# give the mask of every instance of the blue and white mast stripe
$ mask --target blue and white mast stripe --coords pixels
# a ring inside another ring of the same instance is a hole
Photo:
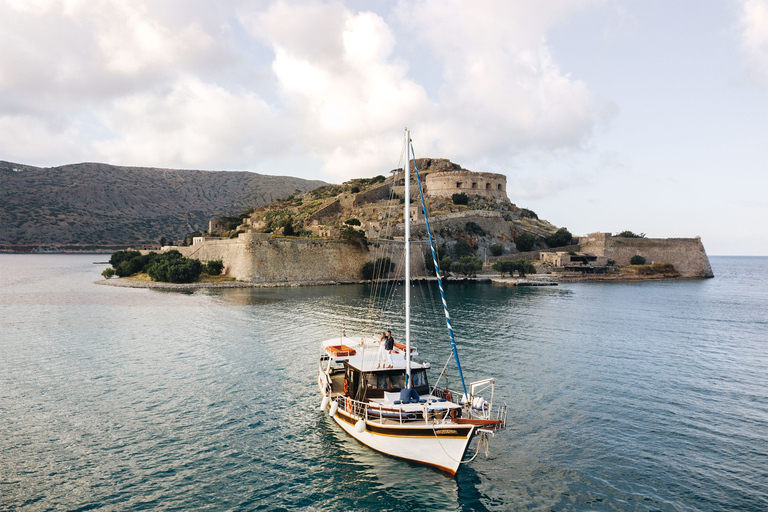
[[[463,391],[465,397],[469,397],[464,380],[463,374],[457,351],[456,345],[449,312],[446,301],[435,248],[426,207],[423,190],[416,162],[415,154],[413,149],[412,142],[409,136],[408,145],[412,157],[423,210],[432,256],[434,267],[436,274],[445,315],[447,327],[450,338],[452,351],[455,359]]]

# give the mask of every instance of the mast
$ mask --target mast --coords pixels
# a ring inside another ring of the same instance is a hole
[[[406,156],[404,166],[404,183],[405,187],[404,194],[404,223],[405,269],[404,283],[405,289],[405,338],[406,354],[405,358],[406,366],[406,387],[412,388],[411,376],[410,353],[410,289],[411,285],[410,280],[411,269],[410,260],[410,152],[410,134],[407,127],[405,131],[406,147]]]

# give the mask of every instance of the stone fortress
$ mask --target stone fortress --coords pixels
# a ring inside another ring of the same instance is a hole
[[[393,176],[363,187],[351,186],[359,180],[335,186],[340,192],[313,199],[310,192],[298,203],[315,205],[304,217],[296,216],[296,225],[311,233],[310,237],[281,236],[267,231],[264,219],[249,218],[237,229],[244,231],[226,238],[200,237],[189,247],[176,247],[183,255],[203,260],[223,260],[226,274],[242,281],[265,284],[312,284],[359,281],[363,264],[389,253],[390,249],[371,250],[339,239],[340,229],[346,219],[358,218],[368,239],[373,242],[388,233],[396,238],[402,235],[402,218],[386,220],[381,213],[386,209],[401,211],[397,198],[404,194],[404,182],[393,172]],[[417,163],[427,197],[439,204],[452,204],[453,194],[464,192],[485,210],[464,206],[449,213],[434,212],[430,222],[439,245],[455,243],[450,237],[467,237],[466,227],[471,224],[485,232],[483,236],[474,236],[476,255],[484,260],[486,272],[490,272],[490,266],[496,259],[523,258],[552,262],[567,267],[571,251],[560,254],[561,248],[519,253],[513,241],[523,232],[533,233],[539,240],[557,229],[545,221],[523,217],[506,195],[506,175],[469,171],[445,159],[418,159]],[[580,238],[578,245],[565,248],[589,254],[589,261],[602,266],[610,259],[620,266],[628,265],[632,255],[642,255],[650,261],[671,263],[683,277],[712,277],[712,270],[700,239],[623,239],[607,233],[596,233]],[[415,237],[427,238],[418,200],[411,205],[412,231]],[[416,257],[412,263],[412,276],[426,276],[423,257]],[[489,254],[491,244],[503,245],[503,255],[494,257]],[[417,187],[411,186],[413,197],[418,195]],[[217,227],[211,222],[211,232]],[[392,250],[400,246],[391,243]]]
[[[510,202],[506,192],[506,176],[501,174],[475,172],[464,170],[456,170],[454,171],[438,171],[427,174],[425,178],[425,193],[431,197],[442,197],[451,198],[454,193],[465,193],[469,195],[477,195],[502,201]]]

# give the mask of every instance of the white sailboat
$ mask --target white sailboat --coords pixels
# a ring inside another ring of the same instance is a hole
[[[487,379],[465,385],[457,353],[426,208],[409,132],[405,130],[406,154],[404,170],[405,199],[410,197],[410,162],[413,161],[431,248],[453,353],[458,369],[462,390],[451,390],[430,385],[427,374],[429,364],[412,361],[419,354],[411,344],[410,315],[411,290],[410,241],[410,205],[408,200],[404,201],[405,303],[405,345],[396,344],[391,366],[381,368],[379,358],[379,339],[371,336],[348,337],[343,328],[340,336],[323,342],[318,375],[318,385],[322,396],[321,407],[351,436],[373,449],[389,455],[433,466],[454,476],[463,463],[472,439],[479,434],[478,451],[488,436],[506,427],[506,404],[494,408],[493,399],[494,379]]]

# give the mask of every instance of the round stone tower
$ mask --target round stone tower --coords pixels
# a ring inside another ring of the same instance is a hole
[[[454,193],[464,193],[469,196],[476,195],[503,201],[509,202],[506,190],[506,176],[502,174],[477,172],[464,170],[443,171],[431,172],[425,176],[426,196],[451,198]]]

